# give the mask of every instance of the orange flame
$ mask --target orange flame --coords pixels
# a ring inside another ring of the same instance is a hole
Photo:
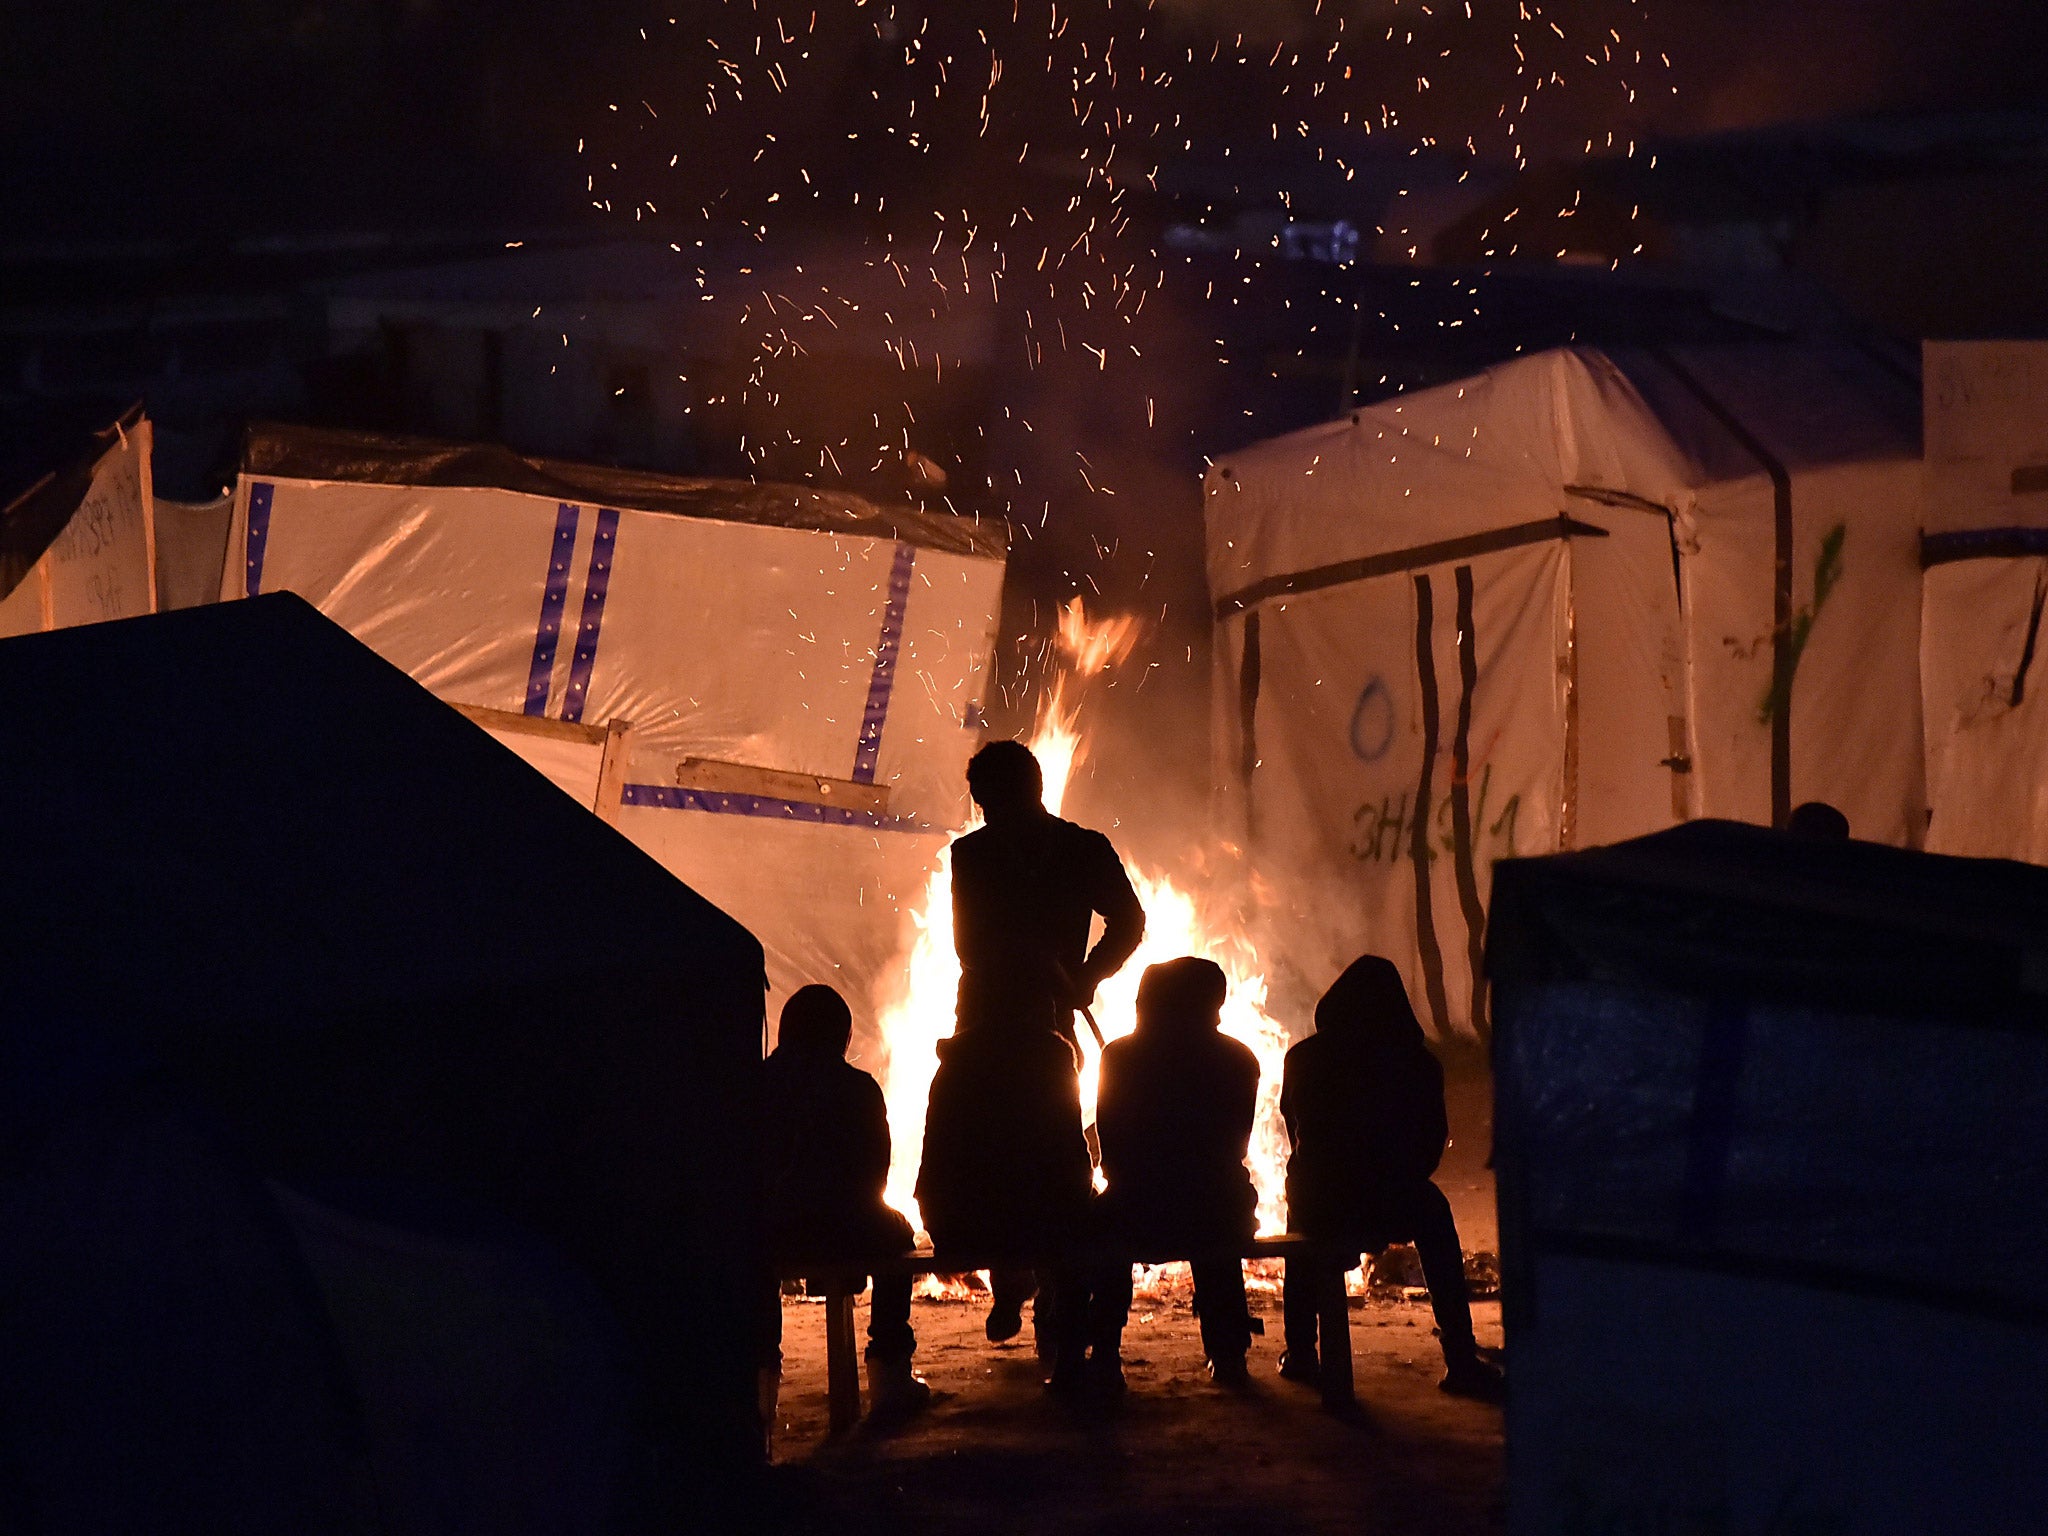
[[[1128,658],[1139,636],[1140,621],[1133,615],[1124,615],[1091,622],[1086,615],[1082,598],[1078,595],[1061,608],[1058,626],[1058,648],[1072,674],[1082,680],[1093,678],[1108,668]]]
[[[1126,864],[1148,919],[1145,939],[1126,967],[1102,985],[1092,1012],[1107,1039],[1119,1038],[1134,1029],[1137,984],[1147,966],[1185,955],[1203,956],[1221,965],[1230,983],[1222,1021],[1223,1032],[1253,1048],[1261,1067],[1260,1105],[1247,1161],[1257,1191],[1260,1232],[1285,1230],[1283,1179],[1287,1146],[1278,1111],[1281,1061],[1288,1044],[1287,1030],[1266,1012],[1267,986],[1251,944],[1235,924],[1207,910],[1197,897],[1171,881]],[[942,859],[929,878],[922,904],[911,913],[908,952],[896,995],[879,1011],[887,1057],[882,1077],[895,1149],[888,1192],[890,1201],[917,1222],[914,1187],[929,1087],[937,1066],[936,1043],[951,1033],[959,973],[952,941],[950,859]],[[1056,678],[1041,707],[1030,744],[1044,774],[1046,806],[1057,814],[1086,745],[1078,724],[1080,687],[1068,691],[1069,675],[1085,680],[1130,655],[1138,634],[1137,620],[1127,616],[1091,623],[1078,598],[1061,612],[1060,649],[1072,672]],[[1081,1091],[1085,1119],[1093,1119],[1100,1055],[1091,1038],[1084,1038]]]

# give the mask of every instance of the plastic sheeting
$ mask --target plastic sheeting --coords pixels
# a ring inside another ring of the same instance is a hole
[[[1821,844],[1726,823],[1701,823],[1617,847],[1500,869],[1489,954],[1496,992],[1496,1137],[1510,1349],[1510,1529],[1521,1532],[1691,1524],[1738,1532],[1809,1528],[1896,1532],[1972,1527],[2048,1497],[2048,1461],[2034,1432],[2048,1314],[2039,1294],[2048,1238],[2038,1219],[2048,1170],[2048,871],[1855,844]]]
[[[71,472],[49,479],[6,511],[6,561],[21,573],[11,589],[0,594],[0,638],[150,613],[156,609],[150,467],[152,431],[149,421],[133,413],[102,435],[105,446]]]
[[[1464,944],[1468,901],[1423,924],[1449,880],[1418,877],[1414,826],[1384,843],[1407,846],[1405,876],[1342,853],[1353,830],[1341,819],[1383,820],[1354,730],[1394,706],[1411,808],[1423,781],[1421,709],[1397,693],[1385,663],[1404,633],[1413,678],[1415,578],[1430,576],[1441,615],[1460,565],[1471,570],[1479,650],[1498,644],[1476,674],[1464,788],[1475,800],[1492,770],[1495,807],[1519,796],[1516,840],[1473,843],[1471,885],[1484,897],[1492,858],[1609,842],[1703,815],[1768,822],[1807,798],[1840,805],[1859,836],[1910,845],[1925,826],[1918,644],[1920,477],[1914,387],[1850,348],[1752,347],[1663,353],[1566,350],[1524,359],[1227,456],[1207,477],[1209,575],[1218,613],[1213,738],[1225,829],[1243,839],[1273,917],[1265,952],[1316,991],[1363,949],[1394,957],[1438,1034],[1484,1030],[1471,1004],[1470,967],[1432,958],[1430,928],[1447,955]],[[1428,775],[1437,795],[1462,779],[1452,726],[1462,687],[1454,669],[1436,690],[1444,713]],[[1440,662],[1460,646],[1455,619],[1433,645]]]
[[[1925,573],[1923,667],[1928,727],[1927,751],[1931,809],[1927,840],[1929,850],[1968,856],[2007,856],[2048,863],[2048,679],[2039,656],[2041,618],[2048,593],[2048,557],[1978,559],[1937,566]]]
[[[837,984],[861,1017],[905,938],[898,905],[921,891],[923,873],[965,814],[964,765],[978,739],[979,701],[989,675],[1004,563],[978,551],[986,537],[920,514],[861,513],[858,533],[762,522],[763,487],[734,487],[736,518],[723,521],[708,482],[683,482],[699,515],[580,503],[487,487],[333,483],[243,475],[237,494],[222,595],[294,590],[446,701],[531,716],[629,727],[619,827],[668,868],[747,923],[766,946],[774,1001],[807,981]],[[789,797],[786,788],[747,780],[748,769],[875,787],[856,801]],[[581,799],[584,772],[554,747],[501,738]],[[739,767],[712,790],[702,784],[703,761]]]

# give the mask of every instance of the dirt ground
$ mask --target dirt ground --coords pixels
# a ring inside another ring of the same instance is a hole
[[[823,1306],[798,1299],[785,1301],[785,1371],[774,1447],[777,1529],[791,1533],[956,1532],[984,1536],[1148,1536],[1152,1533],[1401,1533],[1418,1536],[1495,1532],[1502,1528],[1502,1435],[1499,1409],[1444,1396],[1436,1389],[1442,1368],[1426,1300],[1353,1297],[1353,1337],[1361,1415],[1348,1423],[1325,1414],[1314,1391],[1278,1379],[1281,1325],[1278,1294],[1254,1290],[1253,1306],[1268,1332],[1253,1343],[1251,1390],[1235,1396],[1210,1384],[1184,1284],[1167,1283],[1137,1301],[1124,1342],[1129,1394],[1114,1406],[1073,1407],[1048,1397],[1029,1338],[996,1348],[982,1338],[986,1301],[917,1301],[918,1364],[938,1394],[930,1411],[894,1431],[858,1430],[841,1444],[828,1443]],[[1454,1079],[1449,1095],[1454,1141],[1437,1180],[1453,1203],[1467,1252],[1495,1247],[1485,1085]],[[1473,1308],[1481,1344],[1501,1343],[1498,1303],[1484,1300]]]

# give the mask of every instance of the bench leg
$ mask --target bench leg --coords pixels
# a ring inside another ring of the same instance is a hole
[[[836,1437],[848,1432],[859,1422],[861,1411],[858,1365],[855,1337],[855,1294],[842,1285],[835,1283],[828,1287],[825,1305],[828,1361],[829,1435]]]
[[[1355,1400],[1349,1304],[1343,1269],[1334,1262],[1317,1266],[1316,1298],[1319,1344],[1319,1379],[1323,1403],[1330,1408],[1349,1408]]]

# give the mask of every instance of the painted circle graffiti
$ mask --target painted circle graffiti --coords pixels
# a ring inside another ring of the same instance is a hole
[[[1350,744],[1356,756],[1363,762],[1377,762],[1391,748],[1395,727],[1394,708],[1390,693],[1381,677],[1375,674],[1367,683],[1357,699],[1350,724]]]

